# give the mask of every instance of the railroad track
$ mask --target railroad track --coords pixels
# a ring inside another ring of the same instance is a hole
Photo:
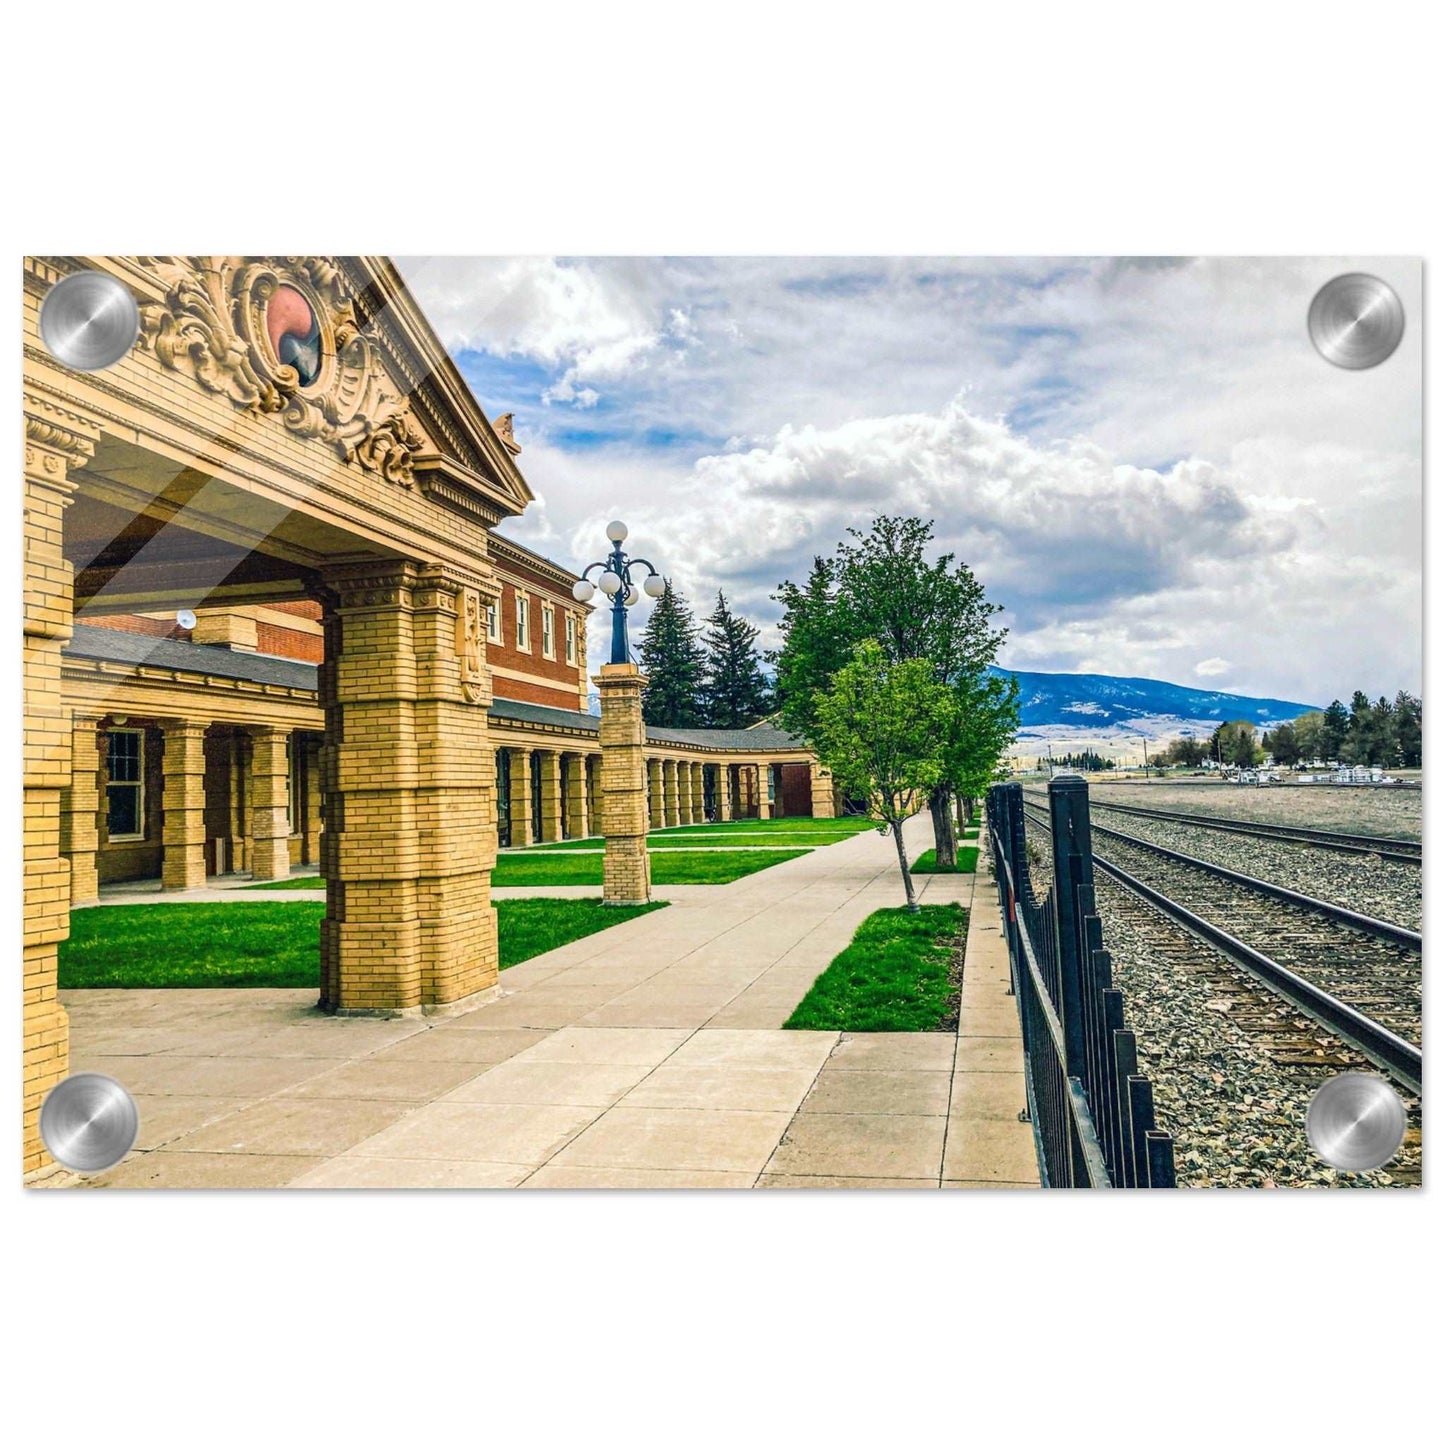
[[[1106,811],[1202,828],[1300,844],[1343,853],[1369,855],[1408,865],[1420,866],[1422,862],[1422,844],[1416,841],[1400,838],[1350,834],[1261,822],[1223,819],[1212,816],[1096,801],[1091,795],[1091,813]],[[1047,796],[1031,791],[1029,797]]]
[[[1231,962],[1390,1075],[1409,1092],[1418,1096],[1421,1086],[1421,943],[1419,934],[1099,826],[1093,828],[1095,867],[1122,889]],[[1026,803],[1026,818],[1047,836],[1048,814],[1033,803]]]

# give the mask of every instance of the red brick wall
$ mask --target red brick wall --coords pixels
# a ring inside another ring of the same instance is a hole
[[[189,630],[178,627],[173,621],[149,618],[131,614],[120,614],[91,617],[81,614],[76,620],[87,625],[134,634],[188,641],[190,637]]]
[[[324,641],[322,635],[305,633],[266,622],[257,622],[258,652],[318,664],[323,661]]]
[[[577,689],[586,666],[585,638],[579,630],[577,663],[569,665],[566,660],[566,615],[576,605],[569,592],[525,567],[500,558],[493,561],[503,585],[499,605],[502,641],[488,643],[488,660],[494,667],[510,669],[565,685],[558,687],[542,687],[494,674],[493,685],[495,696],[574,710],[582,710]],[[530,652],[517,649],[516,601],[518,585],[528,594]],[[554,609],[554,658],[544,658],[542,651],[542,602],[550,602]]]

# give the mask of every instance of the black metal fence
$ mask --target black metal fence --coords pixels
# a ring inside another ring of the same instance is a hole
[[[988,791],[987,810],[993,860],[1023,1034],[1028,1103],[1046,1187],[1175,1187],[1173,1138],[1155,1125],[1151,1083],[1138,1072],[1135,1035],[1125,1027],[1122,992],[1113,985],[1111,955],[1102,947],[1102,928],[1095,907],[1087,782],[1079,775],[1053,778],[1048,789],[1052,863],[1048,894],[1039,900],[1027,853],[1022,785],[998,784]]]

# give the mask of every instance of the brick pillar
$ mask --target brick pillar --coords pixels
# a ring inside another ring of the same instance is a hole
[[[490,876],[496,849],[495,829],[488,829],[487,708],[492,700],[484,647],[483,607],[497,589],[490,573],[475,581],[406,560],[328,567],[321,591],[327,645],[318,688],[327,721],[322,765],[326,815],[320,854],[328,894],[321,949],[321,1007],[333,1012],[393,1014],[445,1008],[494,987],[497,976],[495,915],[490,905]]]
[[[541,773],[541,842],[554,842],[562,839],[561,753],[551,749],[539,750]]]
[[[204,742],[207,723],[192,719],[171,719],[160,724],[164,739],[163,768],[162,888],[166,890],[179,890],[205,886],[206,877],[204,850],[205,763]]]
[[[643,751],[641,696],[645,682],[635,664],[605,664],[594,681],[600,692],[603,771],[604,903],[617,904],[644,902],[650,900],[650,862],[647,850],[648,812]]]
[[[831,771],[814,760],[810,764],[810,773],[812,796],[812,817],[817,818],[832,818],[837,814]]]
[[[773,782],[772,764],[764,763],[757,766],[758,791],[758,816],[760,820],[770,819],[773,814],[773,800],[771,794]]]
[[[731,821],[733,816],[732,775],[732,765],[722,763],[718,768],[718,815],[721,822]]]
[[[58,943],[69,935],[70,869],[60,853],[60,792],[71,783],[71,720],[61,697],[61,648],[73,633],[73,573],[63,554],[63,515],[77,485],[67,471],[85,465],[100,434],[98,426],[28,390],[24,397],[25,418],[23,556],[23,921],[23,1169],[28,1173],[52,1163],[38,1133],[39,1110],[46,1095],[69,1072],[68,1019],[56,996]]]
[[[664,826],[671,828],[680,826],[680,816],[678,786],[678,763],[673,760],[664,760],[662,766],[663,777],[664,817]]]
[[[589,837],[601,833],[602,809],[602,759],[600,754],[590,754],[585,757],[585,761],[588,795]]]
[[[589,833],[589,806],[586,758],[578,753],[564,756],[563,764],[567,774],[568,817],[567,822],[569,836],[575,839],[586,838]]]
[[[304,733],[301,747],[304,758],[303,787],[303,861],[313,865],[319,863],[319,846],[322,827],[319,743],[313,735]]]
[[[511,848],[528,846],[532,841],[531,749],[513,748],[511,752],[510,795]]]
[[[692,813],[694,822],[700,824],[706,822],[706,815],[704,801],[704,788],[703,783],[704,767],[702,763],[695,762],[690,765],[690,770],[692,794]]]
[[[227,866],[231,872],[245,871],[249,866],[249,790],[247,785],[250,739],[239,732],[231,737],[228,750],[229,768],[227,783],[228,809],[228,851]]]
[[[663,765],[660,759],[649,759],[646,764],[648,788],[649,819],[651,828],[661,828],[665,826]]]
[[[99,897],[96,855],[99,843],[98,815],[100,803],[98,718],[74,713],[71,730],[71,764],[69,785],[62,790],[60,810],[60,852],[70,861],[70,905],[91,901]]]
[[[681,760],[677,765],[677,819],[679,826],[688,826],[693,822],[690,772],[691,764]]]
[[[289,784],[287,730],[273,727],[250,728],[252,740],[251,797],[251,872],[256,880],[286,879],[290,871],[289,843],[290,831],[287,814]]]

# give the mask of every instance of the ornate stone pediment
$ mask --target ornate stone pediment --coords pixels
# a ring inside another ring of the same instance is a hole
[[[363,321],[341,266],[331,258],[151,257],[142,262],[167,287],[163,301],[142,306],[142,341],[166,367],[190,377],[204,390],[223,396],[241,411],[276,415],[291,432],[332,445],[343,460],[405,487],[414,485],[414,459],[431,446],[385,366],[378,339]]]

